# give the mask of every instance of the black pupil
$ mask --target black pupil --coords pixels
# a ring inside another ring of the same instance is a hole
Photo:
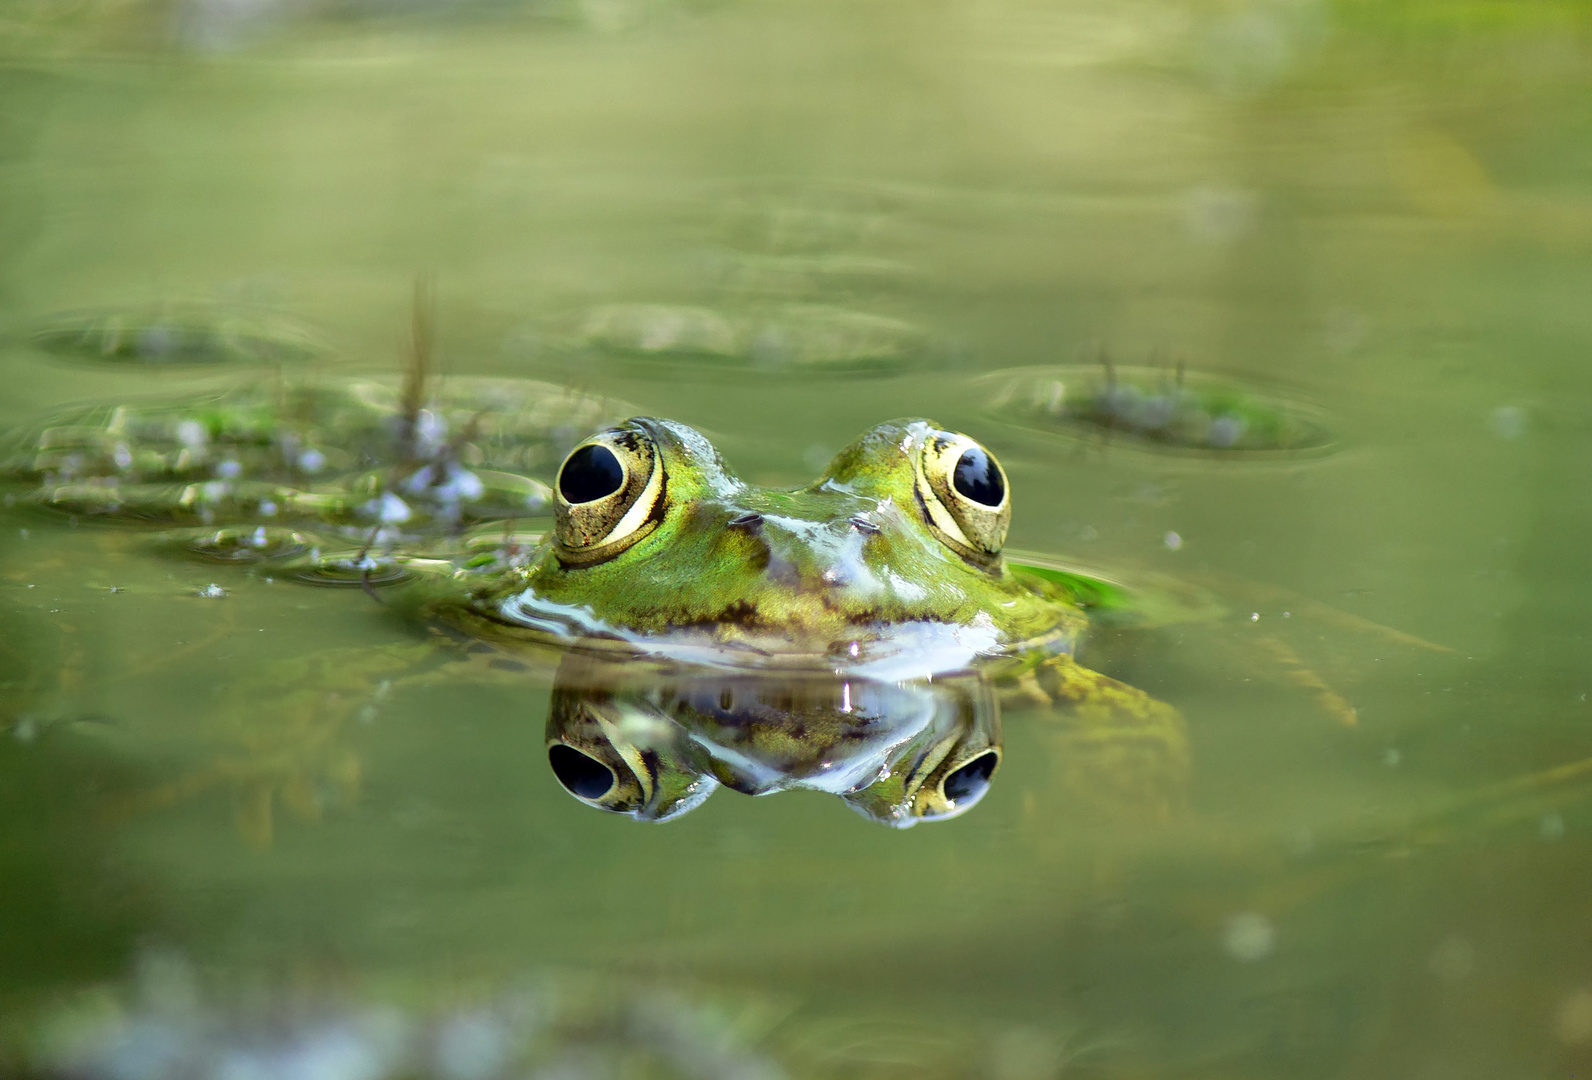
[[[994,752],[986,752],[951,773],[944,781],[943,790],[947,799],[954,803],[976,796],[987,787],[998,760]]]
[[[608,792],[614,784],[614,775],[608,767],[583,753],[565,745],[555,745],[549,749],[549,761],[557,779],[567,790],[578,797],[589,800],[599,798]]]
[[[964,451],[956,464],[953,475],[953,484],[956,490],[971,501],[990,507],[1000,506],[1005,490],[1001,475],[993,459],[982,448],[974,447]]]
[[[580,447],[571,454],[562,467],[558,480],[559,490],[566,502],[573,504],[589,502],[609,496],[620,490],[624,482],[624,470],[614,453],[604,445],[594,443]]]

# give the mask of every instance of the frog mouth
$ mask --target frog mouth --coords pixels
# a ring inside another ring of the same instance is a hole
[[[991,660],[1036,652],[1070,653],[1075,643],[1075,627],[1062,623],[1037,636],[1018,641],[1007,640],[986,614],[964,624],[925,619],[896,622],[880,626],[858,627],[844,639],[808,637],[752,627],[728,627],[721,622],[646,632],[615,626],[596,617],[588,606],[556,603],[527,590],[471,610],[472,631],[499,639],[598,652],[625,653],[701,667],[741,671],[829,672],[892,681],[930,678],[980,665]]]

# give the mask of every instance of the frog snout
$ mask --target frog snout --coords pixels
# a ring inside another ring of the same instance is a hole
[[[732,514],[726,523],[726,532],[743,538],[740,544],[750,565],[760,570],[767,581],[782,588],[805,592],[821,591],[847,586],[856,576],[865,544],[880,531],[876,526],[865,528],[848,519],[837,521],[818,521],[745,511]]]

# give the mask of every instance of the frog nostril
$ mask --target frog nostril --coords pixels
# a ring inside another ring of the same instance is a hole
[[[744,529],[749,531],[757,529],[763,522],[763,516],[755,512],[745,512],[729,520],[726,525],[731,528]]]
[[[986,751],[946,776],[941,788],[947,800],[958,805],[977,798],[986,790],[1000,758],[994,751]]]
[[[613,771],[603,763],[567,745],[558,744],[549,748],[549,761],[555,776],[563,787],[576,797],[587,800],[596,800],[611,791],[617,781]]]

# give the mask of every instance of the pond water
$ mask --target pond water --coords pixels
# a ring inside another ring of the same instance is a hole
[[[1592,8],[1565,0],[1515,6],[1431,0],[1118,0],[914,5],[882,2],[91,0],[0,13],[0,430],[85,402],[174,400],[225,382],[394,375],[402,366],[415,277],[430,282],[437,376],[543,379],[699,427],[748,482],[806,484],[857,434],[890,417],[929,416],[997,453],[1013,491],[1010,544],[1142,592],[1140,618],[1105,619],[1077,655],[1183,714],[1190,766],[1179,798],[1080,798],[1078,747],[1050,708],[1007,704],[1001,769],[978,807],[952,821],[883,829],[819,792],[716,797],[666,825],[595,812],[562,791],[547,765],[551,664],[382,683],[363,669],[439,646],[359,589],[311,588],[160,552],[143,529],[7,503],[0,534],[0,1072],[101,1077],[650,1076],[977,1077],[1574,1076],[1592,1067],[1592,676],[1585,538],[1592,527]],[[1052,386],[1088,379],[1090,408],[1063,408]],[[1144,403],[1181,386],[1204,404]]]

